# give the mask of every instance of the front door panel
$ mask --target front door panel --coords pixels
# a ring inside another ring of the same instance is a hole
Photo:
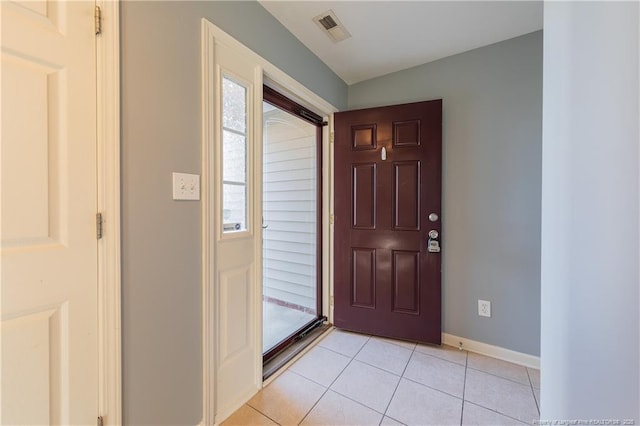
[[[335,299],[334,323],[337,327],[382,336],[439,344],[441,329],[441,253],[428,251],[428,234],[431,229],[441,233],[441,220],[429,221],[429,213],[441,214],[441,139],[442,101],[425,102],[344,112],[335,115]]]

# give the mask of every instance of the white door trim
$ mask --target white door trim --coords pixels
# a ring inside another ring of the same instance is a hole
[[[214,120],[209,119],[215,110],[215,73],[214,52],[215,40],[207,23],[204,19],[201,26],[201,48],[202,124],[202,146],[201,193],[203,237],[202,242],[203,290],[202,296],[203,302],[203,416],[201,424],[209,425],[214,423],[215,413],[213,396],[215,391],[215,347],[214,343],[215,339],[206,337],[212,334],[215,329],[215,301],[213,297],[214,291],[215,263],[215,244],[214,240],[215,220],[215,195],[211,191],[215,186],[210,175],[214,175],[210,165],[215,164],[215,156],[213,146],[215,139],[215,129]]]
[[[102,416],[105,425],[122,425],[121,350],[121,323],[120,212],[120,96],[119,0],[96,0],[96,5],[100,7],[102,12],[102,33],[96,36],[97,104],[97,164],[98,202],[97,211],[102,213],[104,221],[103,238],[98,241],[98,303],[99,399],[97,416]]]
[[[202,425],[214,425],[217,416],[225,413],[217,413],[214,405],[216,388],[215,364],[216,358],[215,333],[216,304],[214,299],[216,270],[215,259],[215,246],[216,242],[215,225],[216,204],[214,174],[215,157],[213,150],[215,139],[215,92],[216,88],[215,47],[217,40],[252,61],[258,68],[262,69],[264,80],[274,84],[285,93],[324,117],[329,117],[338,110],[332,105],[210,22],[203,18],[201,27],[202,140],[202,200],[203,306],[203,412]],[[323,145],[323,192],[325,197],[323,209],[323,254],[327,260],[323,265],[323,285],[328,289],[332,278],[329,273],[331,259],[329,255],[330,240],[329,217],[330,204],[325,201],[332,198],[330,173],[332,160],[330,156],[329,143]],[[256,337],[256,347],[261,348],[261,307],[261,300],[256,300],[256,326],[260,331],[253,333]],[[255,196],[261,198],[261,185],[255,185]],[[261,371],[261,357],[256,357],[256,368]],[[261,223],[260,218],[248,218],[248,222]],[[257,260],[262,255],[256,252]],[[254,216],[262,210],[256,209]],[[256,292],[256,296],[261,296],[262,292]],[[328,143],[328,135],[324,138]],[[330,293],[325,290],[325,296]],[[324,309],[329,309],[326,303]]]

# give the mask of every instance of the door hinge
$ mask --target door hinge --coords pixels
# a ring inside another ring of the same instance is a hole
[[[95,9],[94,13],[95,27],[95,33],[96,35],[100,35],[102,31],[102,17],[101,10],[100,6],[95,5]]]
[[[334,143],[335,139],[335,135],[334,132],[331,132],[329,136],[330,142],[330,143]]]
[[[97,426],[104,426],[103,416],[102,418],[102,416],[98,416],[97,419]]]
[[[334,224],[335,220],[335,216],[334,214],[330,214],[330,224]]]
[[[330,298],[330,306],[334,306],[334,297],[333,294]]]
[[[103,235],[103,220],[102,213],[97,213],[96,216],[96,235],[98,240],[102,239]]]

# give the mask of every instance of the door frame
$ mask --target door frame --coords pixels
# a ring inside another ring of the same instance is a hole
[[[120,59],[119,32],[119,0],[96,0],[95,4],[101,9],[102,21],[101,34],[96,35],[96,77],[97,127],[96,131],[97,155],[97,211],[102,213],[104,226],[102,239],[98,240],[98,297],[97,303],[98,325],[98,412],[95,416],[102,416],[105,425],[122,425],[122,401],[121,308],[121,273],[120,254],[121,250],[120,197]]]
[[[215,406],[215,393],[217,389],[216,364],[216,303],[214,299],[217,270],[215,260],[217,237],[215,233],[216,198],[215,165],[214,149],[216,141],[215,124],[215,94],[219,89],[216,79],[215,47],[217,42],[231,48],[239,55],[250,60],[261,73],[260,79],[292,99],[327,118],[332,126],[332,114],[337,111],[335,107],[203,17],[201,24],[202,146],[202,177],[201,181],[202,221],[203,332],[203,407],[202,424],[211,425],[225,418],[232,412],[218,413]],[[323,148],[322,152],[323,170],[323,210],[322,214],[323,232],[323,314],[330,316],[329,305],[332,274],[331,263],[332,226],[329,221],[332,206],[332,149],[328,132],[323,132]],[[255,347],[259,349],[254,358],[256,371],[262,371],[262,300],[255,300],[254,325]],[[257,172],[254,177],[253,206],[261,206],[262,188],[262,174]],[[256,270],[262,272],[262,246],[257,244],[255,252]],[[262,281],[260,272],[254,284],[256,297],[262,297]],[[261,224],[261,207],[253,210],[254,218],[248,218],[248,222]],[[254,226],[257,241],[262,241],[262,226]],[[255,122],[262,122],[262,104],[256,111]],[[261,164],[262,148],[253,150]],[[256,392],[262,387],[262,375],[256,378],[257,385]],[[261,139],[262,129],[256,129],[256,133]],[[236,409],[246,401],[239,401]]]

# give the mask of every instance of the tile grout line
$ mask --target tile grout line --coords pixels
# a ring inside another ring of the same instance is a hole
[[[461,366],[465,366],[466,369],[468,351],[464,350],[463,351],[467,353],[467,356],[465,356],[465,363],[463,364],[459,363],[443,357],[429,353],[424,352],[416,350],[416,352],[420,355],[422,355],[430,357],[456,365]]]
[[[478,403],[464,399],[464,391],[466,391],[466,369],[465,371],[465,387],[463,391],[463,411],[464,409],[464,403],[468,401],[468,403],[487,410],[516,421],[522,424],[527,424],[520,420],[508,414],[501,412],[496,409],[487,407]],[[471,368],[470,369],[509,381],[513,383],[518,384],[525,386],[527,385],[505,378],[501,376],[496,375],[485,371],[476,369],[472,367],[468,367],[468,356],[469,352],[467,350],[467,369]],[[529,375],[528,368],[524,367],[526,371],[531,387],[532,388],[531,380]],[[533,395],[534,399],[535,402],[535,395]]]
[[[468,350],[465,357],[465,371],[463,383],[462,402],[460,418],[460,426],[462,426],[463,422],[464,414],[465,396],[466,386],[466,381],[468,365],[468,360],[469,356],[468,355]]]
[[[396,340],[392,338],[387,337],[371,336],[372,337],[379,341],[384,342],[400,347],[410,350],[415,350],[418,344],[417,342],[401,340]],[[409,349],[406,345],[403,345],[396,342],[401,342],[406,343],[413,344],[413,349]]]
[[[324,346],[322,346],[321,342],[319,343],[318,343],[317,347],[321,347],[334,353],[341,355],[345,357],[351,357],[348,355],[344,355],[346,354],[337,351],[331,348]],[[363,348],[369,340],[371,336],[365,335],[367,336],[367,340],[363,343]],[[359,353],[362,348],[361,348],[355,353],[357,354],[350,358],[355,358],[355,356]]]
[[[416,352],[417,344],[416,344],[413,349],[405,366],[399,378],[398,382],[384,411],[383,416],[381,423],[387,415],[387,412],[392,401],[402,380],[410,362],[415,352]]]
[[[521,420],[510,415],[499,411],[495,409],[491,408],[481,405],[478,403],[470,401],[466,401],[467,403],[486,410],[497,414],[504,417],[508,418],[517,422],[520,424],[528,424],[526,423],[525,423]]]
[[[517,364],[507,361],[502,360],[494,357],[477,353],[473,353],[474,355],[505,363],[510,364],[518,368],[523,368],[527,374],[527,380],[530,385],[530,377],[529,379],[528,370],[530,368],[523,365]],[[491,372],[475,367],[469,366],[467,367],[471,369],[477,371],[497,377],[502,378],[509,381],[526,386],[528,383],[523,383],[513,379]],[[472,353],[472,352],[467,351],[467,354]]]
[[[495,408],[488,407],[477,402],[470,401],[465,399],[462,403],[468,402],[468,403],[487,410],[516,421],[522,424],[527,424],[521,420],[509,414],[502,412]],[[493,375],[489,373],[485,374],[491,375],[495,377],[504,379],[509,380],[499,376]],[[526,385],[511,381],[510,382],[515,384],[519,384],[523,386],[527,386]],[[486,373],[485,372],[468,367],[475,371],[478,371],[482,373]],[[532,395],[535,403],[536,400],[535,395]],[[466,378],[465,380],[465,391],[466,389]]]
[[[469,369],[493,376],[499,378],[506,380],[510,382],[524,386],[527,386],[527,384],[513,380],[503,376],[483,370],[481,370],[477,368],[471,367],[466,367]],[[521,367],[525,368],[526,371],[526,367]],[[530,385],[530,381],[529,379],[529,383]],[[527,374],[528,376],[528,371]]]
[[[320,348],[331,352],[345,358],[350,358],[352,361],[355,357],[360,351],[368,341],[370,336],[366,335],[368,339],[363,343],[362,347],[358,350],[354,356],[350,356],[343,353],[338,352],[330,348],[323,346],[320,344],[316,345],[312,350],[319,347]],[[288,367],[285,371],[288,371],[314,383],[324,388],[328,388],[327,386],[303,375],[302,374],[290,369],[296,364],[294,363]],[[342,373],[351,362],[350,360],[342,371],[338,375],[339,377]],[[308,354],[304,354],[300,359],[301,359]],[[329,386],[330,386],[334,383],[332,382]],[[308,353],[312,351],[306,352]]]
[[[398,377],[403,377],[401,376],[400,376],[396,373],[392,371],[387,370],[378,366],[377,366],[365,361],[357,359],[354,358],[355,361],[362,363],[366,365],[377,369],[386,373],[391,374]]]
[[[322,387],[325,388],[327,387],[325,385],[307,377],[295,371],[291,370],[285,370],[300,377],[312,383]]]
[[[384,417],[388,417],[397,421],[401,424],[403,422],[400,422],[394,418],[388,416],[384,413],[364,404],[364,403],[361,402],[356,400],[349,396],[343,394],[335,390],[331,389],[331,391],[367,409],[379,414],[383,416],[383,419],[381,421],[385,418]]]
[[[455,395],[437,388],[430,385],[425,384],[410,378],[405,377],[401,377],[401,379],[403,379],[407,381],[435,391],[442,394],[455,398],[459,400],[463,400],[461,396]]]
[[[404,346],[392,343],[391,342],[378,339],[374,336],[371,337],[379,343],[388,344],[397,348],[399,348],[410,352],[409,359],[408,357],[407,363],[400,374],[398,374],[395,372],[373,364],[364,360],[359,359],[355,361],[357,361],[380,370],[398,377],[402,377],[412,356],[415,351],[416,344],[412,350]]]
[[[326,388],[322,395],[318,399],[306,413],[298,424],[298,425],[302,424],[311,412],[317,405],[330,389],[330,388],[352,362],[364,347],[370,340],[372,336],[367,336],[367,340],[364,343],[356,353],[345,366],[331,383]],[[326,348],[324,349],[331,350]],[[340,354],[343,355],[345,354]]]
[[[387,415],[383,412],[379,411],[355,399],[336,390],[328,388],[325,388],[325,386],[310,379],[298,373],[292,371],[290,372],[298,376],[322,387],[326,389],[325,390],[319,399],[320,399],[330,390],[335,393],[355,403],[375,412],[384,416]],[[401,379],[403,378],[387,371],[363,362],[354,358],[352,361],[359,362],[371,367],[379,370],[385,373],[393,375]],[[335,382],[344,371],[352,363],[350,362],[342,371],[330,386]],[[310,408],[309,413],[313,409],[319,400]],[[405,379],[414,383],[421,384],[410,379]],[[445,393],[437,389],[432,388],[434,390]],[[391,418],[401,423],[394,418],[390,417]],[[302,419],[306,418],[306,414]],[[453,394],[452,396],[456,397]],[[429,386],[423,385],[427,387]],[[451,394],[446,394],[449,395]]]
[[[263,416],[267,418],[277,425],[281,426],[281,424],[274,419],[269,416],[258,409],[246,403],[245,405],[256,412]]]
[[[388,417],[398,422],[399,423],[403,423],[392,417],[386,415],[386,411],[388,408],[398,386],[400,379],[397,385],[388,404],[384,411],[380,411],[365,404],[355,399],[336,390],[330,389],[335,393],[355,403],[382,415],[384,421],[384,417]],[[354,361],[380,371],[380,372],[394,376],[399,379],[404,378],[393,372],[384,369],[378,366],[374,365],[362,360],[356,359],[357,356],[364,347],[365,343],[362,347],[354,356],[351,362],[344,368],[346,369]],[[410,349],[404,346],[400,345],[396,345],[390,342],[387,342],[376,339],[378,341],[385,343],[393,344],[395,346],[403,349],[410,350]],[[405,366],[402,375],[407,367],[414,350],[411,350],[412,353],[409,358]],[[405,377],[406,380],[419,384],[419,383]],[[433,388],[432,389],[442,392],[437,389]],[[334,382],[338,379],[339,378],[335,378]]]
[[[338,391],[329,388],[338,380],[338,379],[343,372],[355,361],[376,369],[388,374],[390,374],[399,378],[398,384],[402,378],[402,377],[394,373],[356,358],[373,336],[368,335],[366,341],[354,355],[349,362],[343,369],[333,382],[326,389],[320,399],[330,390],[335,393],[359,405],[382,415],[381,423],[384,419],[384,417],[388,417],[396,421],[400,422],[394,418],[386,416],[386,410],[390,404],[391,400],[397,389],[398,385],[397,385],[391,398],[384,412],[381,412],[358,401],[349,396],[343,394]],[[407,367],[410,359],[415,349],[415,346],[403,370],[403,375]],[[400,348],[410,350],[402,345],[397,345],[389,342],[386,342]],[[319,399],[305,416],[301,422],[304,420],[319,401]],[[323,348],[344,356],[344,354],[334,351],[329,348],[323,347]],[[305,377],[297,373],[300,377]]]
[[[540,415],[540,410],[539,403],[535,394],[535,390],[532,381],[530,373],[529,375],[529,370],[527,367],[526,372],[527,370],[527,375],[529,379],[530,384],[532,393],[535,401],[538,413],[539,417]]]

